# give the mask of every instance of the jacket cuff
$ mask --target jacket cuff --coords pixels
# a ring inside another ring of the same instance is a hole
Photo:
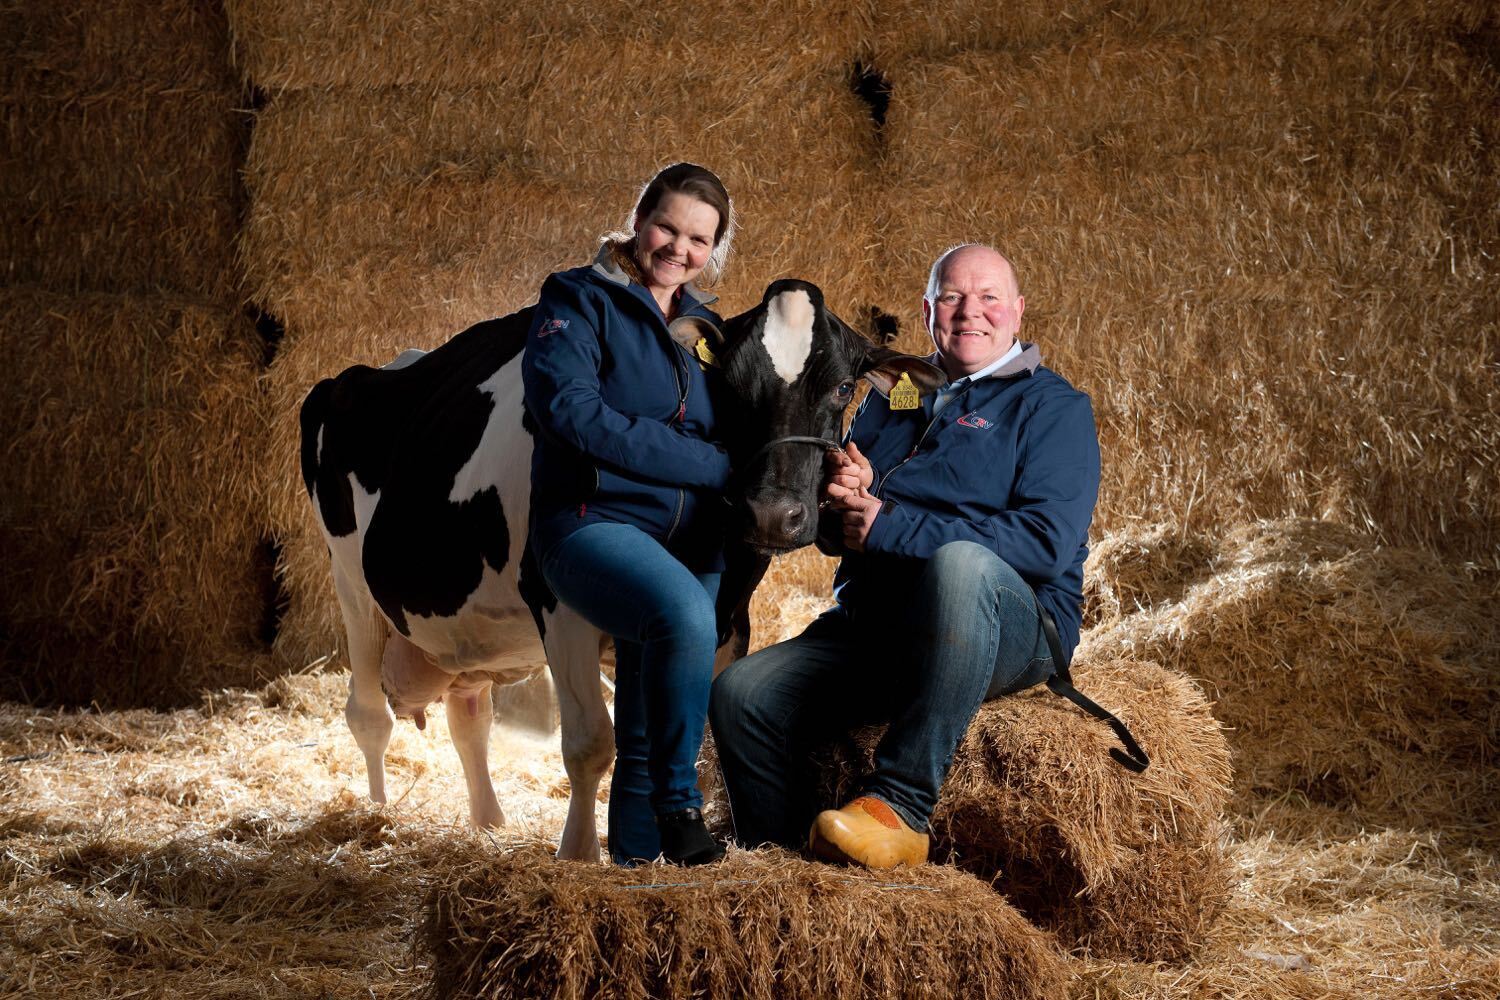
[[[709,484],[712,488],[722,491],[728,487],[733,472],[728,454],[723,447],[713,444],[716,453],[713,465],[715,480]]]
[[[884,500],[879,513],[874,520],[866,537],[864,547],[866,552],[889,552],[887,545],[901,536],[902,531],[908,527],[913,516],[894,500]]]

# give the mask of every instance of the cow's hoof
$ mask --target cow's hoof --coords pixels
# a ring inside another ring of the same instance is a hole
[[[503,827],[506,821],[503,811],[499,805],[495,804],[492,808],[477,808],[471,809],[471,821],[475,827],[482,829],[498,829]]]

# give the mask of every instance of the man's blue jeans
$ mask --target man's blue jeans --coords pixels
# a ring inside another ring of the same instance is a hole
[[[799,849],[818,810],[844,804],[816,802],[809,752],[862,724],[888,720],[890,724],[875,753],[874,768],[859,791],[887,802],[913,830],[925,831],[958,744],[982,701],[1031,686],[1050,676],[1052,666],[1032,590],[1006,562],[977,543],[961,542],[944,545],[921,568],[916,581],[891,581],[892,599],[877,609],[833,610],[816,620],[798,637],[760,651],[733,664],[714,683],[710,717],[739,841],[749,847],[768,842]]]
[[[578,530],[555,545],[541,560],[542,575],[559,599],[615,640],[616,658],[614,730],[617,751],[609,797],[608,840],[611,857],[618,863],[654,858],[661,852],[655,816],[703,804],[696,782],[696,762],[702,741],[717,641],[714,609],[719,573],[694,574],[650,536],[630,524],[594,523]]]

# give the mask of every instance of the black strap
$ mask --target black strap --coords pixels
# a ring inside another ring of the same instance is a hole
[[[1046,609],[1038,604],[1037,608],[1054,667],[1054,672],[1045,682],[1053,693],[1064,697],[1094,717],[1109,724],[1126,750],[1110,748],[1109,753],[1112,758],[1132,772],[1141,774],[1149,765],[1149,759],[1127,728],[1117,717],[1077,690],[1072,683],[1068,662],[1062,653],[1061,643],[1055,623]]]
[[[764,456],[778,446],[791,444],[816,446],[827,450],[842,451],[844,447],[837,441],[819,437],[792,435],[773,439],[765,443],[735,474],[723,496],[725,502],[730,504],[729,494],[739,492],[742,481]]]

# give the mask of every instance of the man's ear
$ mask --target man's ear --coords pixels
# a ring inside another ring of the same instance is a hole
[[[903,374],[908,376],[921,395],[927,395],[949,382],[946,373],[941,369],[922,359],[886,348],[871,345],[865,356],[866,369],[858,373],[883,395],[888,395]]]
[[[693,316],[675,318],[669,325],[669,334],[675,342],[692,352],[700,339],[706,339],[711,350],[717,353],[724,343],[724,336],[719,327],[704,317]]]

